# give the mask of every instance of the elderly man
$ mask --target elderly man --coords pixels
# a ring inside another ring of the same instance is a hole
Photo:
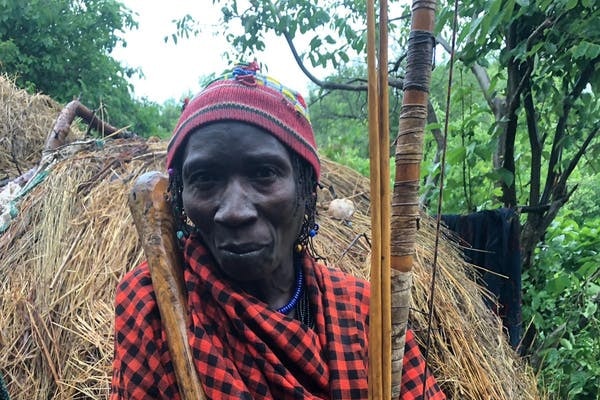
[[[315,222],[316,190],[320,168],[313,132],[302,96],[271,78],[258,74],[255,63],[237,68],[211,83],[188,104],[181,115],[168,149],[167,161],[173,210],[180,227],[183,248],[184,272],[190,321],[188,339],[203,389],[209,399],[367,399],[367,369],[369,286],[366,282],[317,262],[312,251],[311,240],[319,228]],[[116,299],[115,352],[111,399],[180,398],[147,264],[143,264],[125,276],[118,288]],[[419,349],[410,330],[407,336],[401,399],[420,399],[425,370]],[[431,374],[427,374],[427,399],[445,399]]]

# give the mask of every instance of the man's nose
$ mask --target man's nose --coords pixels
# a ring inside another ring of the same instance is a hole
[[[237,179],[231,179],[228,183],[223,193],[219,207],[215,215],[215,222],[230,226],[236,226],[243,225],[255,220],[257,217],[257,211],[249,193],[245,188],[242,182]]]

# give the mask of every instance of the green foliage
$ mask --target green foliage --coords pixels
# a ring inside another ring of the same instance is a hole
[[[111,123],[118,125],[128,124],[135,107],[126,78],[134,74],[135,70],[125,68],[110,56],[112,49],[121,41],[117,33],[136,26],[130,11],[117,0],[96,0],[82,1],[72,0],[32,1],[2,0],[0,4],[0,71],[16,77],[17,84],[32,91],[39,91],[49,95],[58,101],[65,103],[77,96],[85,104],[93,108],[102,106]]]
[[[361,56],[366,50],[366,30],[365,26],[366,2],[357,0],[310,1],[302,0],[279,1],[265,0],[256,0],[249,3],[236,0],[213,0],[213,4],[220,6],[222,14],[222,32],[237,52],[236,57],[248,58],[268,47],[265,41],[265,33],[271,31],[278,35],[292,39],[302,37],[307,45],[305,51],[299,51],[301,58],[308,59],[313,67],[319,66],[324,67],[330,66],[334,68],[342,67],[357,55]],[[391,0],[390,6],[396,13],[406,8],[406,3],[396,0]],[[389,27],[391,34],[405,24],[397,25],[397,18],[392,18]],[[178,22],[178,26],[185,26],[184,17]],[[190,33],[195,28],[187,26]],[[407,36],[397,35],[401,39]],[[180,31],[178,36],[185,36]],[[391,48],[396,48],[394,43]]]
[[[464,213],[496,208],[502,205],[498,200],[500,193],[495,184],[499,179],[511,180],[513,176],[501,170],[494,170],[491,161],[496,145],[494,135],[489,134],[495,123],[483,96],[474,77],[460,64],[455,67],[455,80],[453,86],[446,155],[446,165],[444,181],[444,202],[443,207],[445,213]],[[426,177],[430,175],[438,176],[441,171],[440,163],[434,163],[435,154],[438,149],[434,138],[430,133],[434,128],[443,130],[444,122],[427,125],[424,148],[424,160],[421,166],[422,176]],[[444,93],[448,77],[447,66],[440,66],[432,73],[432,102],[439,119],[443,119],[445,114],[441,104],[445,104]],[[431,189],[422,187],[427,197],[425,200],[430,204],[437,204],[438,188]]]
[[[587,219],[596,219],[600,218],[600,204],[598,200],[600,197],[600,172],[586,176],[575,178],[575,182],[578,186],[574,193],[570,202],[565,207],[576,222],[580,224],[584,223]]]
[[[367,95],[366,91],[340,91],[336,90],[328,91],[314,88],[310,91],[309,98],[310,115],[320,153],[331,160],[349,166],[365,176],[369,176],[369,143]],[[395,92],[391,90],[390,97],[391,116],[390,121],[390,151],[393,152],[392,144],[397,133],[398,108],[400,99]],[[350,76],[358,76],[365,73],[363,66],[344,67],[335,75],[328,78],[328,81],[344,81]]]
[[[135,123],[132,129],[136,133],[145,137],[156,136],[165,139],[169,139],[181,113],[181,103],[172,100],[168,100],[161,105],[144,99],[142,99],[136,108],[135,115],[132,119]]]
[[[526,271],[523,277],[523,312],[525,321],[531,321],[537,332],[536,350],[533,354],[533,361],[539,370],[541,384],[551,395],[550,399],[593,399],[600,391],[600,340],[600,322],[597,311],[600,304],[600,218],[588,220],[581,225],[574,220],[571,213],[566,212],[555,219],[547,232],[545,242],[537,250],[535,262],[536,268]]]
[[[331,160],[349,166],[367,177],[369,173],[368,132],[366,113],[366,94],[362,92],[337,92],[321,93],[314,89],[310,94],[310,114],[320,154]]]
[[[213,0],[213,4],[218,4],[222,10],[224,33],[228,40],[241,55],[247,58],[256,52],[264,50],[266,46],[264,34],[268,31],[273,31],[277,34],[292,37],[306,35],[309,50],[307,55],[312,65],[325,67],[329,65],[335,68],[349,61],[351,55],[363,52],[365,48],[364,16],[366,11],[364,2],[355,0],[340,0],[325,2],[317,2],[297,0],[276,2],[265,0],[252,1],[249,6],[236,0],[231,1]],[[234,22],[243,29],[243,34],[231,34],[231,26]]]
[[[124,67],[109,55],[119,43],[125,44],[119,34],[137,26],[130,11],[117,0],[91,0],[83,2],[76,0],[29,1],[0,0],[0,71],[16,77],[16,84],[33,92],[44,92],[63,104],[76,97],[88,107],[92,108],[108,122],[118,127],[127,126],[129,130],[143,136],[169,137],[180,113],[180,105],[173,100],[160,105],[145,99],[137,100],[133,98],[127,78],[141,71]]]
[[[468,66],[477,65],[488,67],[498,59],[500,76],[492,75],[492,83],[488,95],[493,96],[501,95],[518,106],[514,116],[506,116],[519,122],[515,142],[517,164],[515,174],[522,174],[522,185],[517,196],[521,204],[528,201],[531,149],[528,136],[533,137],[537,135],[545,153],[541,172],[544,177],[550,172],[548,185],[553,185],[554,175],[561,176],[575,153],[582,145],[585,137],[597,128],[597,118],[600,101],[595,90],[600,79],[597,66],[600,61],[600,30],[591,27],[600,25],[600,7],[598,2],[570,0],[547,0],[534,2],[522,0],[502,0],[478,1],[461,4],[459,11],[460,24],[458,42],[460,59]],[[530,89],[533,99],[533,112],[537,133],[531,125],[525,124],[525,111],[522,101]],[[442,7],[438,20],[438,28],[442,33],[452,17],[451,8]],[[514,83],[510,85],[503,70],[518,74]],[[592,90],[581,92],[588,82]],[[515,181],[518,185],[519,177],[515,176]]]

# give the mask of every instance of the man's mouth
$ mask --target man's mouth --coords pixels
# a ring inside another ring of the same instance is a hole
[[[227,243],[229,244],[222,245],[218,247],[220,251],[234,255],[243,255],[257,252],[265,248],[266,246],[261,244],[255,243]]]

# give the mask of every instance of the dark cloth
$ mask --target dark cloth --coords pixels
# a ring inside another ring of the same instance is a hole
[[[208,398],[215,399],[367,399],[367,368],[369,283],[339,271],[328,268],[307,256],[303,260],[303,269],[315,322],[313,330],[292,318],[270,309],[267,304],[245,293],[219,274],[210,255],[193,239],[189,239],[184,250],[186,265],[184,276],[188,293],[188,307],[192,316],[189,341],[203,388]],[[118,287],[116,296],[115,351],[111,399],[149,399],[158,398],[179,399],[172,363],[161,324],[147,264],[144,263],[126,275]],[[425,363],[410,330],[407,334],[401,399],[421,399]],[[445,400],[432,375],[427,374],[427,391],[431,400]]]
[[[471,247],[464,250],[465,257],[470,263],[484,268],[481,272],[481,277],[485,286],[496,296],[497,303],[488,302],[490,307],[501,316],[511,345],[516,349],[520,340],[522,327],[521,300],[521,265],[520,242],[520,226],[518,216],[513,209],[501,208],[497,210],[488,210],[466,215],[443,215],[442,219],[449,229],[457,233]]]
[[[2,374],[0,374],[0,400],[9,400],[9,396]]]

